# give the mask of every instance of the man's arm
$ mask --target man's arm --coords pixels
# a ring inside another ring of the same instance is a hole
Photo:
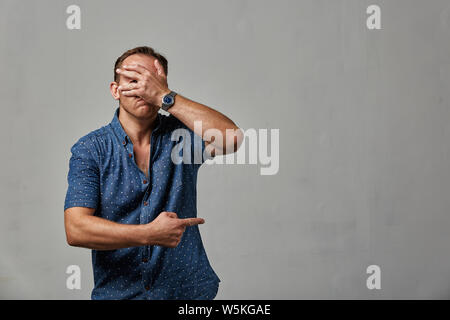
[[[72,207],[65,210],[65,228],[68,245],[98,250],[112,250],[129,247],[149,245],[159,245],[173,248],[178,245],[184,232],[186,227],[204,223],[204,219],[200,218],[191,218],[179,219],[175,213],[171,212],[161,212],[156,219],[149,223],[141,225],[121,224],[102,218],[94,216],[95,209],[83,207]]]
[[[72,207],[65,210],[65,226],[67,241],[69,245],[99,250],[110,250],[134,246],[139,246],[146,245],[146,237],[148,233],[146,230],[146,225],[138,225],[120,224],[98,217],[94,216],[95,209],[83,207]]]
[[[196,134],[204,139],[206,145],[210,144],[214,147],[212,155],[232,153],[237,151],[242,142],[243,136],[242,130],[235,125],[233,121],[221,113],[207,106],[191,100],[178,93],[175,97],[175,104],[167,110],[170,113],[181,121]],[[220,131],[223,138],[221,141],[220,139],[212,141],[210,137],[204,135],[205,131],[210,129],[215,129]],[[193,125],[195,121],[201,121],[201,127]]]
[[[196,134],[202,138],[210,151],[211,155],[231,153],[237,151],[243,140],[243,131],[237,127],[233,121],[221,113],[207,106],[191,100],[178,93],[175,97],[175,104],[167,111],[177,118]],[[118,73],[132,79],[137,80],[137,82],[118,87],[120,93],[126,96],[139,96],[147,102],[162,107],[162,97],[171,91],[168,87],[167,83],[167,79],[162,66],[156,58],[154,64],[156,72],[151,71],[140,65],[125,65],[115,71]],[[212,138],[204,135],[205,131],[211,129],[217,129],[223,139]],[[201,126],[195,126],[195,121],[201,121]]]

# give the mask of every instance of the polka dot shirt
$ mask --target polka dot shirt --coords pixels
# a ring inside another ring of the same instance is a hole
[[[176,212],[179,218],[197,217],[196,198],[196,187],[198,170],[205,159],[201,156],[205,147],[204,141],[180,121],[172,115],[166,116],[158,113],[156,126],[151,135],[150,166],[148,177],[140,170],[135,161],[132,142],[125,132],[118,118],[120,109],[117,108],[111,123],[89,133],[78,140],[71,148],[71,157],[69,162],[68,185],[64,206],[64,210],[70,207],[85,207],[97,209],[93,215],[124,224],[147,224],[157,217],[161,211]],[[209,263],[202,241],[198,226],[187,227],[177,247],[171,248],[156,245],[126,248],[115,250],[92,250],[92,260],[94,275],[94,288],[91,295],[91,299],[213,299],[217,292],[220,280]],[[193,161],[176,164],[172,161],[171,154],[175,146],[182,145],[179,155],[186,159],[187,154]],[[189,135],[178,136],[178,140],[171,141],[172,132],[178,129],[186,129]],[[194,161],[195,156],[197,160],[200,153],[200,161]]]

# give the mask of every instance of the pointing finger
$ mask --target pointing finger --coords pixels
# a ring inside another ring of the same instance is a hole
[[[200,218],[186,218],[184,219],[179,219],[181,220],[183,225],[186,226],[194,226],[199,224],[203,224],[205,222],[204,219]]]

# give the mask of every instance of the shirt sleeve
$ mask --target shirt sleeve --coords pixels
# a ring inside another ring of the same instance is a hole
[[[97,209],[100,197],[99,195],[100,191],[99,185],[100,178],[98,165],[84,142],[78,141],[71,149],[72,155],[69,162],[69,170],[67,178],[68,183],[68,187],[65,200],[64,210],[71,207],[85,207]]]

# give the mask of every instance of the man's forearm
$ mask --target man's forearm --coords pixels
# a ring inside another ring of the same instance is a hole
[[[146,245],[148,237],[148,226],[144,225],[136,225],[122,224],[98,217],[89,215],[85,215],[77,217],[70,217],[70,221],[66,221],[67,238],[69,245],[98,250],[111,250],[129,247]]]
[[[223,154],[236,151],[242,141],[243,136],[242,132],[233,121],[221,113],[207,106],[189,99],[178,93],[175,97],[175,104],[167,111],[170,113],[181,121],[203,139],[205,130],[214,129],[218,130],[222,133],[223,141],[213,141],[212,143],[215,147],[220,149]],[[194,121],[201,121],[201,130],[199,130],[199,126],[194,125]],[[233,130],[232,134],[227,134],[227,130]]]

